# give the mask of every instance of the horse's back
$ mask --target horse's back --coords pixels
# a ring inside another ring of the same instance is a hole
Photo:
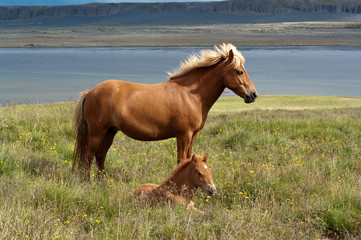
[[[143,184],[136,189],[134,193],[135,196],[147,195],[151,193],[155,188],[159,187],[160,186],[155,184],[149,183],[145,183],[147,184]]]
[[[155,190],[159,185],[148,183],[147,184],[143,184],[140,186],[135,190],[133,195],[134,197],[135,198],[139,200],[144,201],[148,204],[153,205],[159,202],[159,196],[157,196],[157,192],[152,190]]]

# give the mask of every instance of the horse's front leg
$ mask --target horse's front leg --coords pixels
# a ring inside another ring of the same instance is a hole
[[[198,133],[199,132],[194,132],[189,145],[188,147],[187,154],[187,158],[190,158],[192,154],[192,150],[196,137]]]
[[[191,202],[187,205],[187,209],[190,210],[191,210],[202,215],[205,215],[205,212],[198,209],[194,207],[194,203],[193,201],[189,201]]]
[[[178,164],[187,159],[188,152],[189,148],[192,138],[193,134],[192,132],[189,132],[180,136],[177,136],[177,162]]]
[[[173,202],[173,203],[182,205],[186,207],[188,209],[186,210],[191,210],[202,215],[203,215],[206,213],[194,207],[194,202],[190,200],[190,201],[185,198],[182,196],[178,196],[169,192],[167,192],[166,195],[167,199],[168,199]]]

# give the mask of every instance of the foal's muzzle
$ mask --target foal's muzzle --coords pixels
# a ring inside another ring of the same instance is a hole
[[[215,185],[207,185],[206,190],[207,194],[210,196],[211,196],[215,195],[217,191]]]
[[[255,101],[258,96],[256,92],[252,91],[252,92],[246,94],[244,98],[245,103],[251,103]]]

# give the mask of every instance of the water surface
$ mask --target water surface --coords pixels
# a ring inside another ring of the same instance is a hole
[[[185,59],[191,54],[198,53],[202,48],[187,47],[171,48],[160,48],[139,47],[135,48],[35,48],[28,49],[20,48],[6,48],[0,49],[0,103],[3,105],[10,102],[27,102],[34,103],[76,100],[80,91],[93,87],[102,81],[109,79],[120,79],[133,82],[144,83],[159,83],[167,80],[167,72],[179,66],[179,62]],[[247,61],[245,66],[259,94],[274,95],[308,95],[361,97],[361,47],[259,47],[245,48],[239,47]]]

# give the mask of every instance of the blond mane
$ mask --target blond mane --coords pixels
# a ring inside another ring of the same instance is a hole
[[[169,79],[173,79],[179,77],[192,71],[198,68],[211,66],[217,63],[222,59],[227,59],[231,49],[233,52],[234,56],[230,65],[234,66],[239,66],[245,63],[245,59],[239,50],[238,51],[234,45],[229,43],[227,44],[224,43],[218,47],[214,45],[214,50],[203,50],[198,54],[194,54],[188,57],[188,59],[180,63],[180,65],[178,69],[173,70],[173,72],[168,72]]]

